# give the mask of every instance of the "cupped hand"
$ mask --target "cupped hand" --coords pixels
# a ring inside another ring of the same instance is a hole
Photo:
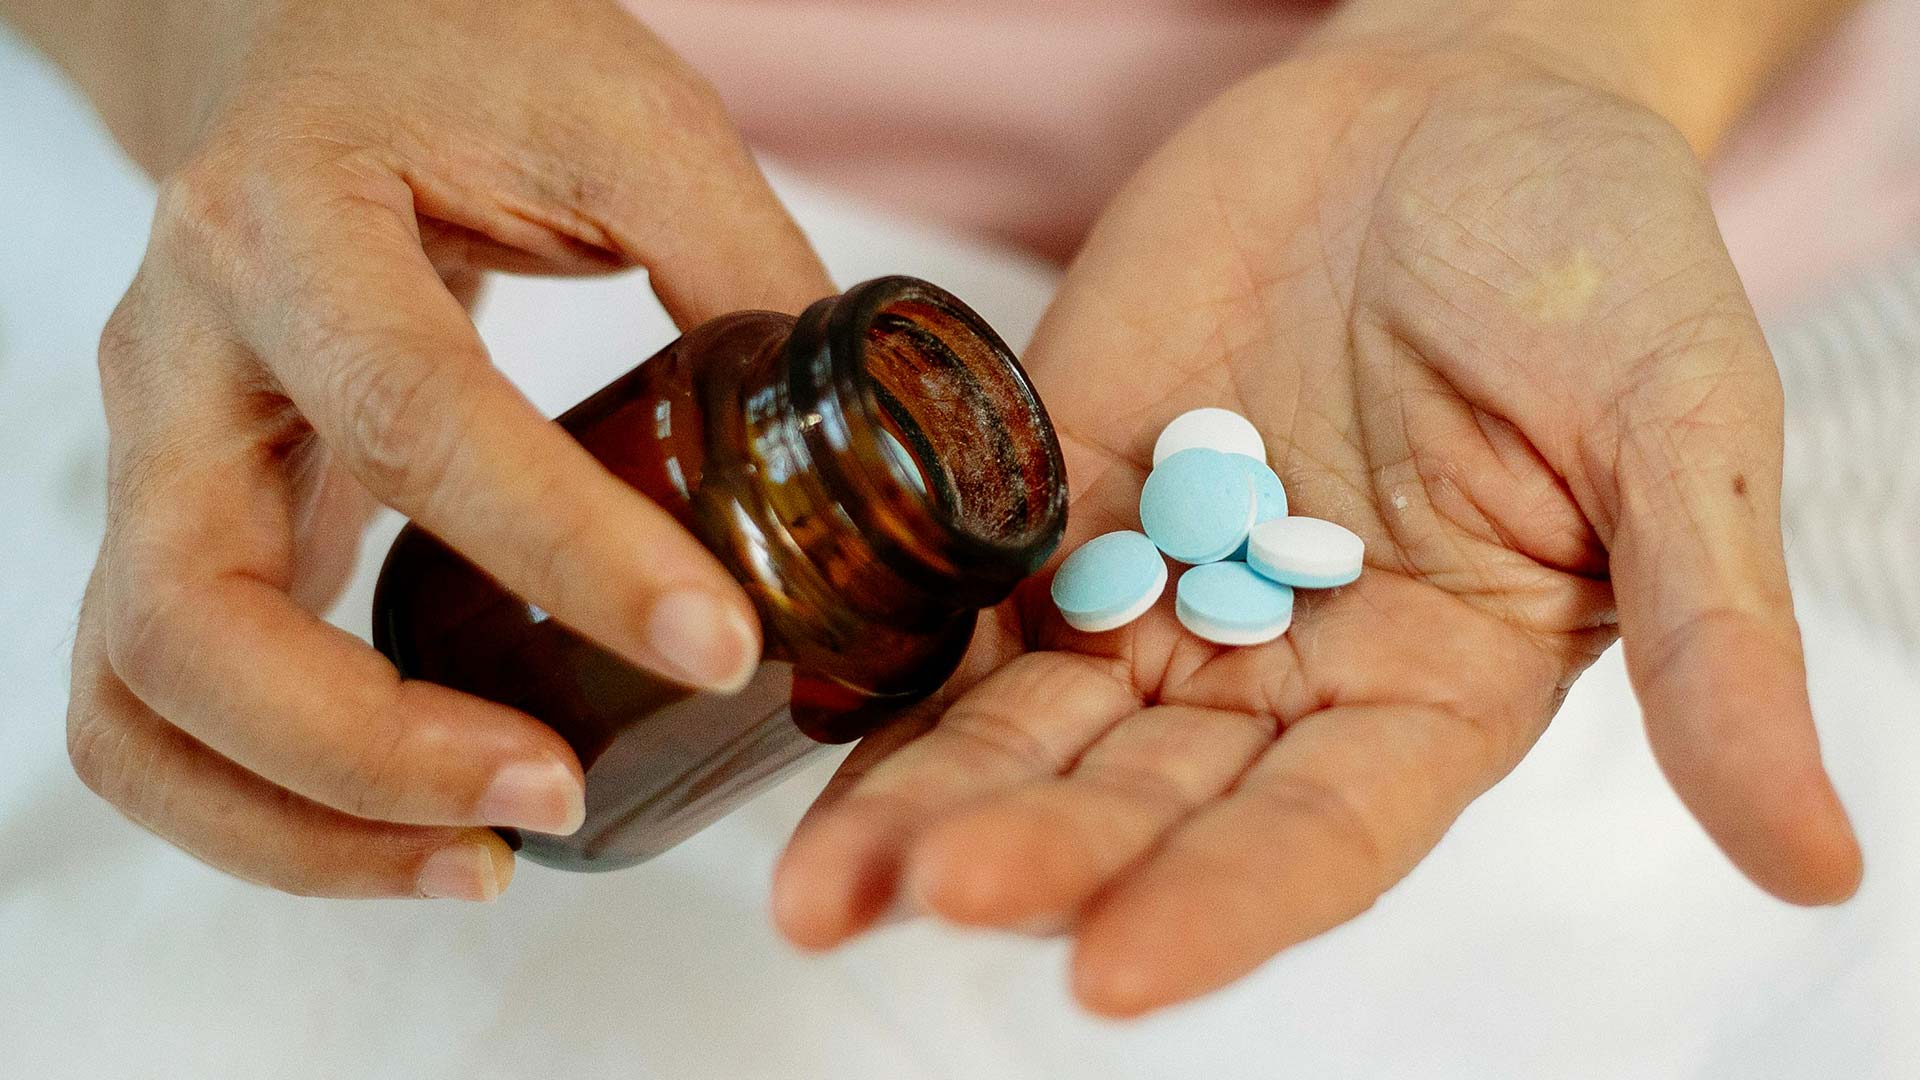
[[[1762,887],[1797,903],[1837,902],[1857,886],[1860,854],[1819,759],[1779,536],[1782,400],[1765,342],[1719,237],[1690,147],[1649,111],[1501,52],[1418,51],[1381,46],[1325,50],[1261,74],[1209,107],[1151,161],[1109,209],[1067,277],[1029,356],[1061,433],[1075,490],[1070,547],[1104,531],[1137,527],[1137,500],[1158,428],[1195,405],[1226,405],[1258,423],[1296,513],[1334,520],[1365,536],[1369,567],[1356,585],[1301,595],[1291,634],[1262,648],[1216,648],[1181,630],[1168,599],[1126,631],[1086,636],[1064,627],[1039,580],[984,625],[968,688],[925,732],[897,731],[859,748],[800,828],[776,876],[775,914],[788,936],[809,947],[836,944],[898,907],[969,925],[1072,934],[1074,991],[1093,1010],[1129,1015],[1197,996],[1365,910],[1429,851],[1466,805],[1518,764],[1583,669],[1620,635],[1656,755],[1680,795],[1729,856]]]
[[[583,815],[580,765],[559,735],[520,712],[399,677],[377,652],[316,616],[343,581],[374,499],[403,511],[524,597],[636,663],[693,685],[728,686],[749,673],[759,654],[752,608],[724,569],[666,514],[601,468],[494,370],[464,308],[486,270],[582,274],[639,265],[682,326],[737,308],[797,308],[831,290],[819,263],[775,199],[709,90],[630,17],[603,0],[488,4],[435,0],[343,0],[315,5],[229,0],[146,47],[154,66],[192,78],[149,80],[174,91],[109,117],[138,158],[165,177],[148,254],[103,338],[100,361],[111,438],[109,527],[77,632],[68,744],[80,777],[135,820],[219,868],[295,893],[488,899],[507,883],[513,859],[489,824],[567,833]]]

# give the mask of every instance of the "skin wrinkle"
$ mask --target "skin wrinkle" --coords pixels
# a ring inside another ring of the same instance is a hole
[[[962,701],[947,711],[940,721],[939,729],[947,735],[958,736],[1014,763],[1038,766],[1046,772],[1058,775],[1070,766],[1074,756],[1057,752],[1037,736],[1023,727],[1020,718],[981,710],[980,704]]]
[[[1125,760],[1103,761],[1096,767],[1088,764],[1084,753],[1065,773],[1076,781],[1117,794],[1157,799],[1176,810],[1176,818],[1183,818],[1232,785],[1210,785],[1197,792],[1192,791],[1179,780],[1161,771]],[[1233,710],[1167,703],[1157,708],[1178,709],[1187,714],[1200,714],[1226,721],[1229,726],[1251,726],[1267,745],[1278,735],[1281,725],[1275,719]],[[1257,752],[1247,756],[1247,765],[1258,756]],[[1098,739],[1089,748],[1089,752],[1098,745]],[[1122,721],[1140,716],[1137,712]],[[1244,773],[1244,765],[1235,775]]]
[[[1435,216],[1439,222],[1453,226],[1457,234],[1475,244],[1475,250],[1491,252],[1510,264],[1518,276],[1524,280],[1538,276],[1531,266],[1491,239],[1482,235],[1467,223],[1459,219],[1450,208],[1443,208],[1431,200],[1417,194],[1405,197],[1402,210],[1425,211]],[[1511,291],[1476,273],[1436,256],[1425,244],[1417,244],[1411,249],[1423,254],[1443,267],[1484,286],[1490,291],[1509,296]],[[1410,264],[1398,262],[1410,275],[1415,273]],[[1466,315],[1465,310],[1453,305],[1461,314]],[[1462,201],[1465,197],[1463,192],[1455,201]]]
[[[1606,573],[1604,548],[1598,548],[1596,539],[1594,548],[1583,551],[1578,560],[1558,560],[1537,549],[1540,545],[1523,537],[1519,532],[1491,516],[1485,507],[1474,501],[1473,505],[1493,534],[1493,538],[1501,547],[1515,551],[1532,550],[1535,561],[1544,568],[1597,584],[1608,584],[1610,580]],[[1555,496],[1564,499],[1570,498],[1570,494],[1554,473],[1556,484]],[[1546,502],[1548,497],[1543,495],[1541,502]]]
[[[1680,282],[1709,275],[1702,273],[1712,265],[1708,258],[1702,258],[1694,262],[1686,264],[1657,280],[1642,286],[1594,316],[1597,322],[1619,318],[1632,311],[1648,300],[1670,293],[1671,287]],[[1713,312],[1704,312],[1674,324],[1655,334],[1653,340],[1664,341],[1685,322],[1703,320],[1713,316]]]
[[[1304,674],[1305,666],[1298,642],[1290,634],[1273,643],[1272,648],[1285,650],[1286,655],[1275,658],[1264,677],[1255,682],[1262,690],[1260,704],[1246,713],[1268,720],[1273,728],[1272,736],[1277,737],[1296,718],[1312,707],[1304,704],[1291,707],[1281,704],[1291,698],[1303,695],[1312,698],[1311,687]],[[1196,688],[1218,670],[1238,666],[1243,655],[1237,650],[1224,647],[1213,647],[1211,656],[1188,675],[1172,682],[1156,699],[1156,704],[1223,712],[1229,711],[1207,703],[1208,691]],[[1282,692],[1275,693],[1267,689],[1277,676]],[[1298,688],[1298,694],[1286,693],[1289,688]]]
[[[1406,450],[1405,460],[1412,470],[1424,504],[1436,521],[1441,518],[1435,507],[1432,492],[1434,478],[1422,466],[1420,454],[1412,444],[1406,410],[1406,392],[1401,381],[1402,367],[1388,364],[1390,386],[1385,392],[1386,399],[1394,403],[1399,445]],[[1387,528],[1387,534],[1401,552],[1404,563],[1413,569],[1415,577],[1428,578],[1445,569],[1419,557],[1415,553],[1431,545],[1416,543],[1407,531],[1412,526],[1405,508],[1401,512],[1382,519]],[[1462,540],[1437,527],[1428,531],[1426,539],[1443,546],[1454,555],[1452,563],[1455,567],[1469,564],[1462,554]],[[1382,487],[1386,475],[1379,468],[1369,473],[1375,503],[1390,502],[1397,487]],[[1483,573],[1475,572],[1470,575],[1482,591],[1489,587]],[[1365,425],[1368,410],[1359,413]],[[1383,431],[1378,438],[1387,438]]]
[[[1475,537],[1483,544],[1490,540],[1502,541],[1493,550],[1495,554],[1504,549],[1526,553],[1531,565],[1550,571],[1565,571],[1548,563],[1474,498],[1471,488],[1452,479],[1450,473],[1460,467],[1458,462],[1448,459],[1433,467],[1426,466],[1426,455],[1413,447],[1408,439],[1409,451],[1403,462],[1412,462],[1425,491],[1444,484],[1460,494],[1462,501],[1477,514],[1483,530],[1478,530],[1430,497],[1426,503],[1439,519],[1455,525],[1463,535],[1460,542],[1452,545],[1461,562],[1471,562],[1462,545],[1467,537]],[[1395,466],[1390,464],[1374,468],[1375,486],[1382,501],[1389,501],[1389,492],[1397,490],[1387,481],[1386,472]],[[1512,590],[1511,583],[1497,585],[1482,576],[1479,589],[1465,591],[1490,598]],[[1474,405],[1470,410],[1474,415],[1487,455],[1507,467],[1476,417],[1485,411]],[[1535,459],[1544,474],[1552,478],[1556,489],[1565,490],[1558,477],[1536,455]],[[1448,577],[1442,568],[1424,567],[1423,576]],[[1510,565],[1497,558],[1486,567],[1488,574]],[[1514,608],[1494,609],[1511,622],[1518,613]],[[1400,341],[1400,347],[1412,350],[1418,356],[1417,348],[1409,343]],[[1409,427],[1403,406],[1401,413],[1403,431]],[[1524,567],[1512,566],[1513,570],[1524,571]],[[1433,475],[1436,468],[1441,475]],[[1404,514],[1394,520],[1403,520]]]

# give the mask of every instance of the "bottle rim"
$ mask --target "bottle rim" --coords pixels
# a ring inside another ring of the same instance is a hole
[[[816,465],[860,530],[874,540],[877,553],[903,574],[941,592],[962,607],[988,607],[1001,601],[1050,557],[1066,529],[1068,494],[1064,459],[1046,407],[1011,349],[977,313],[944,289],[914,277],[892,276],[871,280],[812,306],[800,318],[788,343],[789,398],[804,412],[802,423]],[[919,478],[888,444],[887,418],[899,425],[930,393],[938,393],[940,410],[966,423],[910,433],[908,439],[932,474]],[[915,353],[928,362],[916,380],[890,385],[877,342],[899,343],[882,324],[910,323]],[[972,459],[991,430],[992,467]],[[955,434],[966,427],[975,440],[966,454]]]

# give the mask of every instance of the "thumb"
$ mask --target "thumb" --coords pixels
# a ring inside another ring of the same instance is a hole
[[[1839,903],[1857,890],[1862,860],[1845,811],[1824,769],[1809,704],[1802,648],[1786,577],[1780,522],[1783,412],[1780,385],[1757,325],[1748,317],[1734,341],[1665,360],[1660,370],[1620,404],[1618,423],[1611,567],[1629,673],[1645,714],[1650,741],[1659,765],[1685,804],[1735,864],[1757,884],[1782,899],[1801,904]]]

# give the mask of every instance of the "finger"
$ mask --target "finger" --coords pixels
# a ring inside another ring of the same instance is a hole
[[[476,139],[411,146],[408,178],[422,215],[435,222],[434,248],[457,253],[468,265],[514,272],[598,272],[625,266],[645,266],[654,292],[678,325],[685,330],[718,315],[752,308],[797,313],[810,303],[835,291],[817,256],[770,186],[710,83],[672,54],[632,19],[601,27],[601,42],[615,58],[555,74],[552,85],[542,88],[538,119],[498,162],[513,197],[475,200],[470,192]],[[498,13],[487,12],[488,35],[498,39]]]
[[[599,139],[570,157],[600,161],[602,182],[579,188],[599,196],[591,207],[625,261],[647,267],[654,292],[677,325],[686,330],[713,317],[741,310],[771,310],[797,314],[812,302],[836,291],[808,241],[769,185],[710,84],[682,64],[674,64],[662,94],[635,126],[658,134],[645,162],[634,161],[635,148],[647,143]]]
[[[1856,891],[1862,860],[1844,810],[1824,770],[1808,697],[1801,644],[1787,583],[1781,537],[1781,400],[1772,366],[1758,361],[1718,366],[1692,356],[1674,364],[1632,402],[1619,441],[1617,528],[1609,549],[1629,672],[1644,709],[1653,752],[1684,802],[1733,861],[1759,886],[1797,903],[1836,903]],[[1765,348],[1756,330],[1740,347],[1749,359]]]
[[[248,475],[249,463],[217,454],[169,463],[164,476],[123,489],[107,549],[101,603],[111,667],[138,697],[189,735],[244,768],[319,803],[359,817],[422,824],[494,824],[562,834],[577,828],[584,811],[579,766],[564,741],[549,728],[516,711],[423,682],[402,682],[388,662],[361,641],[315,617],[282,591],[272,553],[286,513],[268,476]]]
[[[269,781],[355,816],[425,824],[507,824],[547,832],[571,832],[583,814],[580,770],[568,745],[551,729],[518,712],[423,683],[404,683],[377,652],[303,608],[289,591],[302,576],[299,518],[309,510],[287,476],[287,454],[264,446],[257,406],[247,399],[235,402],[213,374],[238,361],[232,343],[174,327],[144,344],[129,326],[150,313],[151,293],[137,289],[104,338],[102,373],[112,432],[110,523],[92,606],[105,628],[102,650],[127,688],[194,738]],[[169,363],[138,355],[157,348]]]
[[[376,190],[363,180],[356,199],[331,198],[334,212],[324,223],[289,217],[271,247],[298,255],[299,272],[283,274],[244,303],[244,336],[330,447],[369,490],[478,564],[505,587],[639,665],[697,687],[731,690],[749,678],[760,656],[756,623],[745,595],[713,555],[663,510],[605,469],[539,412],[493,367],[471,324],[419,248],[407,187],[396,180]]]
[[[69,752],[78,775],[93,790],[139,824],[218,869],[270,887],[297,894],[339,897],[430,897],[491,901],[509,883],[513,869],[513,856],[499,836],[486,829],[406,826],[352,817],[289,794],[221,757],[161,719],[113,677],[105,662],[92,611],[83,615],[68,718]]]
[[[1118,674],[1114,662],[1061,653],[1030,653],[1011,662],[960,698],[932,730],[884,758],[804,819],[776,869],[773,903],[776,922],[789,939],[807,948],[828,948],[867,927],[895,901],[905,853],[924,827],[982,795],[1035,777],[1057,775],[1108,726],[1140,707],[1139,694]]]
[[[1104,885],[1154,847],[1167,830],[1228,789],[1278,732],[1275,720],[1247,712],[1176,705],[1147,708],[1122,720],[1096,742],[1065,776],[1029,781],[954,815],[930,829],[912,851],[907,877],[910,892],[930,911],[957,923],[1033,931],[1065,928]]]
[[[1162,845],[1094,902],[1080,925],[1073,964],[1073,990],[1086,1007],[1106,1015],[1132,1016],[1204,993],[1236,980],[1281,950],[1340,924],[1365,910],[1428,852],[1469,801],[1490,786],[1511,764],[1495,739],[1476,725],[1437,708],[1350,704],[1320,711],[1294,724],[1250,769],[1233,792],[1170,831]]]

